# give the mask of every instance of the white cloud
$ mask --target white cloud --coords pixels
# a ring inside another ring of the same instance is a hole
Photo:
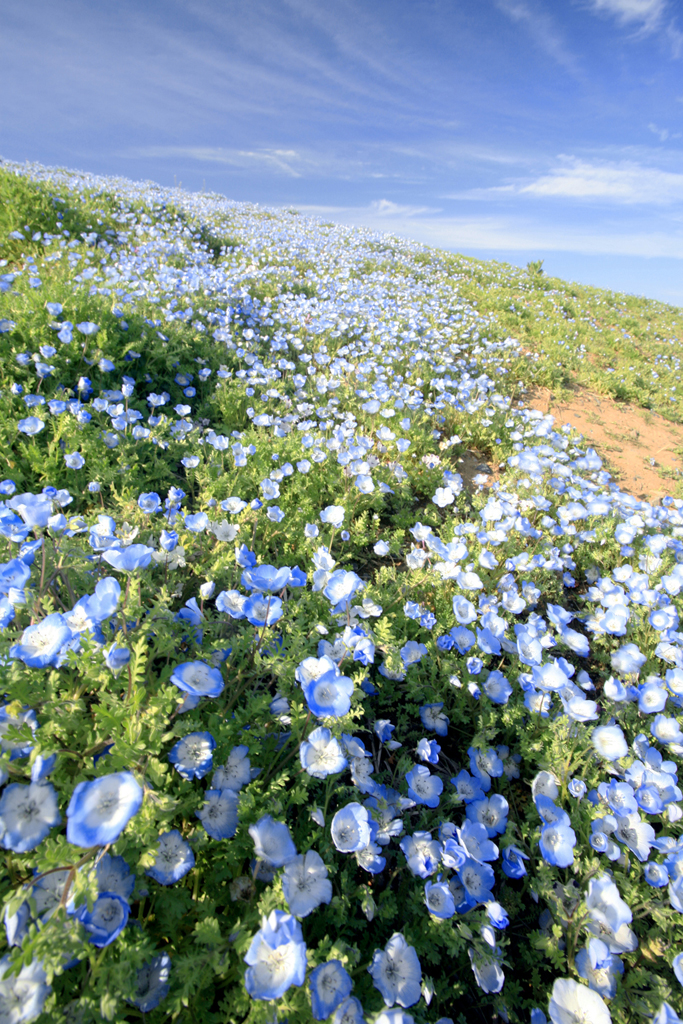
[[[615,164],[595,164],[568,158],[564,164],[519,189],[520,194],[564,198],[593,199],[622,204],[668,204],[683,201],[683,174],[665,171],[626,161]]]
[[[419,206],[401,205],[385,199],[372,201],[369,208],[372,214],[382,217],[413,217],[428,213],[437,213],[441,211],[438,208],[425,206]]]
[[[437,247],[454,251],[472,250],[531,253],[543,251],[627,256],[683,258],[683,225],[647,231],[614,231],[613,226],[603,229],[571,226],[554,222],[535,222],[527,218],[511,216],[492,217],[424,216],[378,213],[376,203],[360,207],[318,206],[296,204],[300,211],[342,224],[365,227],[372,230],[414,240]]]
[[[559,31],[552,20],[545,11],[540,10],[523,0],[497,0],[497,5],[499,9],[515,22],[524,25],[534,41],[543,51],[574,77],[580,79],[584,77],[575,56],[567,49]]]
[[[627,26],[635,25],[645,32],[651,32],[660,27],[667,5],[666,0],[590,0],[590,7],[596,13],[615,17],[620,24]]]

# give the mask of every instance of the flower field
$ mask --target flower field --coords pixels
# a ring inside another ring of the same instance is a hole
[[[564,1024],[675,1024],[683,1013],[683,800],[678,774],[683,754],[683,632],[678,632],[683,569],[683,500],[671,496],[655,506],[624,493],[577,434],[523,405],[526,388],[574,371],[594,385],[598,374],[588,350],[618,363],[598,335],[565,330],[568,318],[588,323],[598,308],[646,339],[604,389],[681,418],[672,308],[547,281],[534,264],[526,271],[461,258],[403,240],[180,189],[6,162],[0,165],[0,690],[0,831],[4,933],[0,978],[0,1024],[117,1022],[435,1024],[499,1021]],[[509,317],[518,308],[538,308],[537,359],[529,359]]]

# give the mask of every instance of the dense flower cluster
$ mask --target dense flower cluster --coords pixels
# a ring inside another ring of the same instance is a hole
[[[0,276],[2,313],[15,292],[38,304],[26,332],[7,316],[0,323],[9,380],[7,444],[23,465],[0,483],[0,658],[5,702],[0,709],[0,842],[7,856],[0,1017],[29,1022],[57,999],[50,982],[64,974],[75,1019],[98,1019],[88,987],[117,970],[125,991],[97,990],[104,1017],[125,1020],[127,1011],[176,1013],[200,992],[235,1019],[246,1019],[251,1002],[278,1000],[291,1019],[354,1022],[437,1021],[484,998],[502,1019],[626,1021],[632,990],[642,1017],[673,1023],[683,1011],[680,939],[683,920],[683,799],[678,773],[683,751],[683,633],[678,631],[683,569],[683,501],[668,499],[654,507],[617,489],[594,451],[582,449],[548,417],[514,405],[499,380],[517,346],[435,274],[435,282],[361,270],[379,239],[237,204],[34,169],[35,178],[73,190],[113,188],[113,226],[74,246],[67,228],[34,239],[17,228],[12,241],[42,243],[45,266],[64,266],[71,291],[41,296],[22,280],[37,263],[29,254]],[[460,460],[474,443],[501,449],[500,481],[466,480]],[[505,981],[534,955],[550,984],[530,996]],[[312,292],[284,287],[293,259],[303,266]],[[512,921],[533,940],[520,961]],[[395,242],[404,267],[421,248]]]

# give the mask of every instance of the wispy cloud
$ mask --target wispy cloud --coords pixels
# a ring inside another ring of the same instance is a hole
[[[646,33],[652,32],[661,27],[668,5],[666,0],[589,0],[589,7],[594,13],[602,15],[613,16],[620,24],[628,27],[633,26]]]
[[[497,7],[515,22],[524,26],[535,43],[560,66],[574,78],[583,79],[584,75],[577,58],[567,47],[557,26],[547,13],[528,3],[524,0],[497,0]]]
[[[571,157],[560,156],[558,165],[532,181],[508,183],[490,188],[468,190],[449,197],[455,199],[509,199],[515,196],[528,196],[587,201],[598,201],[611,204],[632,205],[670,205],[683,201],[683,174],[645,166],[634,161],[606,162],[590,162]],[[663,140],[670,135],[651,125],[651,129]]]
[[[670,172],[625,161],[617,164],[591,163],[568,158],[564,164],[519,189],[520,194],[579,199],[592,199],[622,204],[668,204],[683,201],[683,174]]]
[[[453,251],[472,250],[510,252],[565,252],[627,256],[683,258],[683,226],[676,225],[660,230],[605,230],[565,225],[559,231],[556,223],[544,224],[517,216],[481,217],[441,216],[437,217],[379,213],[376,202],[362,207],[348,207],[296,204],[302,213],[320,216],[338,223],[366,227],[373,230],[415,240],[433,246]]]

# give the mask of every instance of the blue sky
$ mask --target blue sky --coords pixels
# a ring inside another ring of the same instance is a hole
[[[677,0],[235,0],[28,0],[3,4],[0,54],[5,82],[11,82],[0,112],[0,156],[32,161],[210,191],[268,206],[292,206],[334,221],[371,227],[471,255],[517,263],[542,257],[547,272],[586,283],[642,294],[683,305],[683,5]]]

